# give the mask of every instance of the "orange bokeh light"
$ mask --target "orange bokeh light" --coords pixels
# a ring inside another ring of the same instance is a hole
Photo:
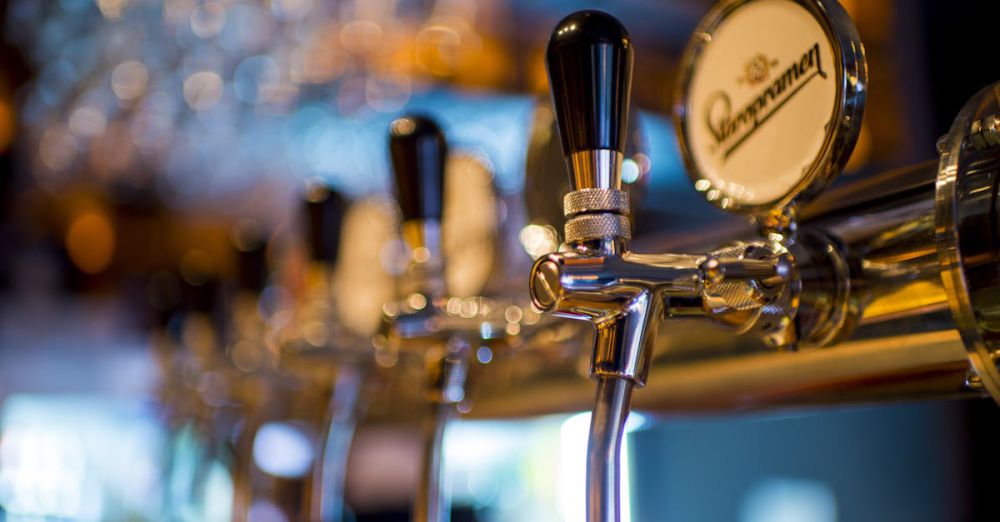
[[[107,269],[111,262],[115,248],[115,234],[114,229],[108,217],[103,213],[95,211],[86,211],[75,218],[67,230],[65,237],[65,245],[70,258],[74,265],[83,272],[89,274],[97,274]]]

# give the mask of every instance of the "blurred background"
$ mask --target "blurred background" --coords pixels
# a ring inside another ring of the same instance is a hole
[[[470,296],[487,287],[520,292],[528,262],[558,244],[556,230],[531,198],[550,198],[544,179],[564,179],[560,158],[547,162],[552,125],[543,53],[549,31],[567,13],[587,6],[612,12],[629,28],[637,49],[634,95],[636,139],[624,174],[642,196],[643,230],[681,234],[694,220],[724,219],[688,187],[669,118],[679,57],[694,27],[714,2],[703,0],[0,0],[0,465],[0,512],[6,520],[229,520],[241,461],[253,466],[249,521],[308,520],[283,502],[316,464],[330,383],[344,382],[342,365],[285,357],[282,343],[292,336],[315,346],[352,343],[354,358],[380,354],[368,344],[403,263],[386,146],[388,123],[406,111],[430,114],[442,122],[451,145],[449,210],[462,218],[448,223],[451,285]],[[633,520],[831,521],[836,520],[994,520],[1000,412],[990,401],[839,407],[680,417],[632,415],[626,489]],[[866,117],[847,177],[935,158],[935,144],[969,96],[1000,77],[991,36],[1000,5],[969,0],[842,1],[857,24],[868,53],[870,88]],[[505,421],[466,420],[448,429],[445,458],[457,521],[583,521],[583,461],[588,417],[576,414]],[[405,520],[418,466],[419,436],[390,398],[418,393],[390,378],[376,386],[360,424],[347,473],[347,503],[353,520]],[[333,283],[340,330],[300,317],[307,290],[299,208],[304,193],[321,183],[349,201]],[[383,359],[376,366],[391,375],[396,362]]]

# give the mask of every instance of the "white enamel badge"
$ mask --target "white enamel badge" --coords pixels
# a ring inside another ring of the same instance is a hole
[[[704,20],[689,47],[678,100],[678,131],[695,186],[711,201],[725,209],[761,211],[782,207],[815,184],[826,184],[846,161],[856,137],[864,98],[864,57],[853,26],[838,4],[816,0],[744,0],[724,2]]]

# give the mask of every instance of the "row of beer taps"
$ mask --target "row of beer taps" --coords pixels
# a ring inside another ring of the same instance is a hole
[[[423,451],[419,481],[412,508],[413,520],[435,522],[450,519],[450,503],[442,485],[442,453],[446,424],[468,406],[466,387],[471,365],[484,348],[491,357],[508,355],[531,336],[531,327],[512,329],[510,323],[537,314],[526,300],[510,296],[449,297],[445,281],[441,226],[447,149],[444,133],[433,119],[412,114],[393,120],[388,134],[401,219],[399,232],[405,246],[406,268],[397,281],[400,298],[382,306],[381,328],[372,339],[364,339],[343,327],[331,290],[340,248],[347,200],[329,187],[314,184],[306,190],[301,204],[301,237],[309,259],[291,319],[279,327],[270,326],[260,295],[267,285],[267,245],[251,232],[244,238],[236,231],[237,282],[227,297],[222,283],[208,276],[185,276],[179,313],[165,315],[155,338],[165,376],[162,400],[173,428],[165,505],[171,506],[170,517],[187,521],[211,518],[206,466],[221,466],[232,478],[232,497],[223,519],[250,520],[257,498],[282,499],[278,507],[290,520],[344,520],[344,483],[352,438],[365,406],[365,392],[390,377],[373,362],[376,357],[423,368],[423,387],[411,393],[422,395],[426,407],[422,422]],[[271,478],[255,459],[260,450],[261,431],[267,422],[283,418],[309,421],[321,431],[310,435],[314,460],[309,470]],[[324,329],[318,343],[310,329],[319,325]],[[195,448],[204,454],[183,454],[184,447]]]
[[[343,520],[345,472],[353,432],[365,409],[366,392],[392,376],[372,363],[373,353],[422,367],[424,404],[420,477],[412,508],[412,521],[443,522],[450,519],[450,505],[442,483],[442,450],[446,425],[469,408],[476,353],[483,346],[498,357],[516,357],[519,350],[544,350],[552,348],[532,336],[563,324],[550,318],[510,329],[511,316],[547,314],[594,324],[590,375],[597,383],[587,456],[587,521],[620,521],[620,452],[633,391],[645,384],[657,333],[677,318],[704,320],[736,334],[754,336],[775,349],[793,349],[810,337],[794,320],[802,282],[795,262],[797,245],[793,206],[757,216],[758,236],[693,254],[631,252],[632,202],[623,187],[621,173],[628,128],[634,49],[628,32],[614,17],[600,11],[581,11],[564,18],[552,32],[546,55],[553,103],[571,188],[561,202],[566,220],[562,250],[538,258],[530,271],[528,291],[512,295],[464,296],[457,307],[444,278],[445,264],[467,261],[445,258],[442,227],[448,148],[445,132],[430,116],[412,114],[394,120],[387,131],[401,221],[399,233],[405,245],[406,269],[398,278],[398,299],[384,305],[381,327],[373,339],[364,339],[339,325],[330,276],[338,261],[346,200],[328,187],[312,186],[303,199],[302,234],[311,261],[302,295],[295,300],[294,317],[281,328],[270,326],[255,294],[265,287],[267,246],[251,236],[238,242],[240,279],[230,310],[220,310],[217,283],[209,279],[186,287],[183,320],[163,324],[160,337],[167,380],[164,399],[174,420],[175,445],[194,444],[184,437],[206,437],[208,457],[186,462],[175,455],[171,463],[170,502],[180,520],[206,519],[202,500],[213,473],[198,466],[217,464],[231,471],[234,496],[226,507],[233,520],[248,520],[258,495],[277,492],[290,503],[280,506],[293,520]],[[309,471],[289,471],[283,479],[262,475],[246,456],[257,453],[266,418],[310,419],[323,428],[310,439],[318,456]],[[312,333],[302,325],[323,324],[322,342],[304,342]]]

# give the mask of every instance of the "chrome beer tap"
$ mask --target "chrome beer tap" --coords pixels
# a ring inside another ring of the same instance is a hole
[[[634,49],[626,29],[614,17],[599,11],[579,11],[562,20],[553,31],[547,49],[548,72],[563,150],[569,171],[571,190],[563,199],[567,250],[538,258],[530,273],[531,299],[539,309],[558,316],[591,322],[596,328],[591,370],[597,389],[587,454],[587,518],[588,522],[620,521],[619,464],[622,438],[634,388],[641,388],[645,383],[656,334],[672,318],[702,317],[726,325],[739,333],[755,333],[774,342],[786,342],[793,291],[794,266],[781,241],[735,242],[705,254],[641,254],[630,251],[629,195],[621,187],[621,168],[627,128]]]

